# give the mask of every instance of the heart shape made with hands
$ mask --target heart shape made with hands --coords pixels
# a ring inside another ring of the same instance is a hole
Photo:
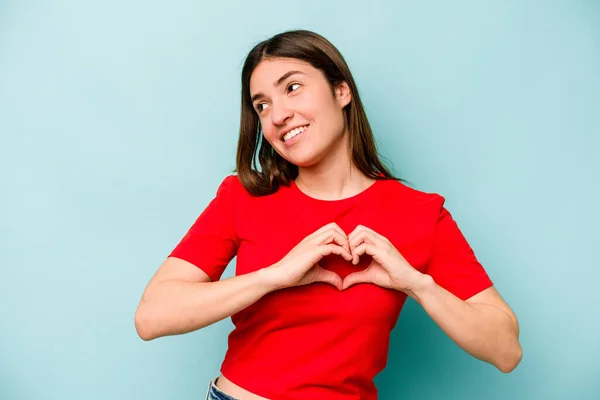
[[[332,254],[323,257],[318,263],[321,268],[331,271],[339,275],[342,280],[351,273],[367,269],[373,260],[371,255],[366,254],[358,256],[359,262],[355,265],[350,261],[345,260],[341,255]]]
[[[352,274],[354,273],[367,270],[373,261],[372,255],[364,254],[358,257],[358,263],[354,264],[350,261],[345,260],[341,255],[332,254],[323,257],[318,263],[318,264],[322,269],[330,271],[341,277],[342,285],[341,291],[345,290],[353,284],[358,283],[374,283],[372,282],[365,282],[365,277],[359,282],[352,282],[352,277],[357,276]]]
[[[367,227],[359,224],[347,237],[350,253],[354,257],[354,261],[348,261],[341,256],[332,254],[322,258],[318,264],[323,270],[327,270],[324,277],[327,282],[331,283],[339,289],[344,290],[358,283],[372,283],[384,288],[400,290],[411,287],[421,279],[422,274],[410,265],[407,261],[387,238]],[[341,278],[341,288],[339,287]]]

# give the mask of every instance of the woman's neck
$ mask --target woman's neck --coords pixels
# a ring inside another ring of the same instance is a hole
[[[367,188],[373,183],[374,179],[365,176],[362,172],[352,165],[341,165],[329,168],[317,170],[302,168],[299,169],[299,174],[295,181],[298,188],[308,196],[323,200],[337,200],[351,197],[361,192]]]
[[[316,164],[309,167],[299,167],[299,171],[298,176],[295,181],[298,188],[307,195],[314,198],[324,200],[337,200],[351,197],[361,192],[370,186],[375,180],[368,177],[361,172],[353,163],[350,148],[349,137],[349,133],[346,131],[338,145],[328,150],[326,157]]]

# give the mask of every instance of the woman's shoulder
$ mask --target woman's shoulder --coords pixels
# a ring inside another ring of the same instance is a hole
[[[225,191],[230,196],[234,198],[239,201],[250,201],[254,202],[269,198],[271,196],[258,196],[252,195],[248,189],[244,185],[239,177],[237,173],[233,173],[225,176],[219,186],[219,190]]]
[[[217,194],[225,196],[235,200],[239,201],[240,197],[245,197],[246,194],[248,194],[237,174],[229,174],[224,177],[218,187]]]
[[[237,174],[229,174],[231,175],[226,175],[222,180],[220,186],[224,186],[228,188],[238,188],[242,185]]]
[[[390,179],[392,180],[385,180],[383,186],[386,193],[391,198],[400,199],[409,202],[419,204],[425,204],[433,202],[436,203],[444,203],[444,197],[439,193],[413,187],[406,183],[399,180]]]

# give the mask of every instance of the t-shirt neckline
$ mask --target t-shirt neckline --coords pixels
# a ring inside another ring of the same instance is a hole
[[[311,201],[323,204],[338,204],[355,201],[364,197],[368,195],[380,184],[381,179],[376,179],[372,184],[362,191],[352,196],[341,199],[332,200],[320,199],[310,196],[302,191],[296,184],[295,179],[291,181],[291,186],[292,190],[302,197]]]

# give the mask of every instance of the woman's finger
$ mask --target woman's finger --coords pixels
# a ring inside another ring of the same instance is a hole
[[[375,259],[377,256],[377,248],[375,245],[368,243],[362,243],[354,249],[352,254],[356,256],[357,260],[359,255],[360,256],[366,253],[367,254],[371,256]]]
[[[321,282],[328,283],[336,287],[340,292],[343,287],[343,282],[340,276],[334,272],[329,270],[324,269],[317,265],[317,276],[314,282]]]
[[[360,283],[371,283],[372,279],[370,273],[370,271],[366,270],[363,270],[351,273],[343,279],[342,290],[344,290],[355,284]]]
[[[357,236],[361,234],[368,234],[375,239],[379,239],[383,241],[388,241],[387,238],[375,231],[370,228],[366,227],[362,225],[358,225],[348,236],[348,240],[351,241]]]
[[[321,256],[324,257],[331,254],[336,254],[341,256],[348,261],[352,261],[353,257],[351,253],[343,247],[336,244],[330,243],[331,244],[326,244],[319,246]]]
[[[331,229],[323,232],[319,235],[314,238],[314,242],[319,245],[332,243],[332,242],[346,249],[349,254],[351,252],[350,247],[348,243],[347,237],[341,232],[335,229]]]
[[[337,231],[345,235],[346,236],[342,229],[334,221],[323,226],[308,236],[307,238],[313,238],[320,235],[324,232],[328,231],[332,229]]]
[[[373,233],[369,231],[364,230],[354,235],[352,238],[349,238],[349,245],[352,252],[357,246],[363,243],[371,244],[377,246],[383,246],[387,243],[381,238],[377,236]]]

